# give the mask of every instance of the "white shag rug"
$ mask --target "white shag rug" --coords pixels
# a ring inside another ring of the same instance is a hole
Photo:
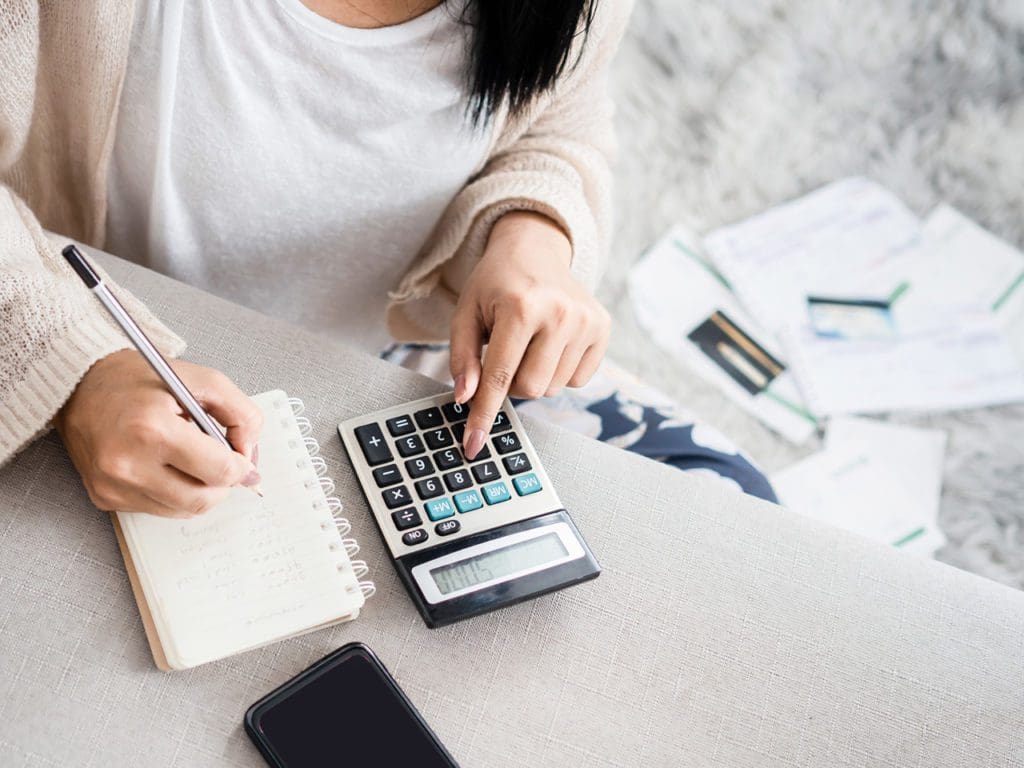
[[[750,215],[843,176],[862,174],[888,187],[920,215],[945,200],[1018,247],[1024,247],[1024,2],[1020,0],[708,0],[639,0],[613,75],[621,153],[617,171],[617,235],[601,297],[617,318],[610,355],[642,377],[680,399],[735,440],[770,472],[787,465],[816,446],[795,449],[728,402],[713,388],[664,356],[636,326],[624,279],[641,252],[677,221],[699,233]],[[950,542],[938,559],[1019,588],[1024,587],[1024,405],[952,413],[892,416],[893,421],[949,431],[940,523]]]

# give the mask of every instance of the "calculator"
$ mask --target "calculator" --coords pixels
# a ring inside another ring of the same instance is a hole
[[[449,392],[341,422],[338,429],[375,521],[405,587],[428,627],[438,627],[598,577],[601,568],[557,495],[517,415],[507,400],[495,419],[487,443],[471,462],[460,448],[471,404],[457,404]]]

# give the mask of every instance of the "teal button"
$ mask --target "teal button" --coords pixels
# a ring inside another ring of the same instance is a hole
[[[453,498],[455,505],[460,513],[464,513],[478,509],[484,506],[479,494],[474,490],[455,494]]]
[[[500,503],[510,499],[511,495],[507,487],[504,482],[499,481],[482,487],[486,502],[491,505]]]
[[[524,475],[513,478],[514,486],[518,495],[525,496],[540,491],[542,487],[541,483],[534,473]]]
[[[446,498],[441,498],[428,501],[425,505],[425,510],[430,520],[435,521],[450,517],[455,514],[455,509],[451,501]]]

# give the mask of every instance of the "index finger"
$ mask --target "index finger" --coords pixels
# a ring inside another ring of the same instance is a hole
[[[520,319],[512,316],[499,315],[496,319],[484,357],[482,374],[476,393],[473,398],[464,437],[464,450],[468,459],[472,460],[484,445],[495,418],[507,394],[533,334],[531,328]]]

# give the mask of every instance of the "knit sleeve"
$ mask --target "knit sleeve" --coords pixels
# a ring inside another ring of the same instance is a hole
[[[590,32],[577,58],[571,57],[561,81],[525,117],[508,124],[484,167],[451,202],[426,247],[393,296],[388,319],[391,332],[401,339],[425,340],[446,337],[447,317],[459,291],[482,254],[495,221],[509,211],[524,210],[542,213],[558,223],[572,241],[572,274],[593,291],[602,274],[611,232],[611,163],[614,153],[613,106],[609,91],[609,65],[623,33],[632,7],[631,0],[598,0]]]
[[[100,304],[65,263],[59,250],[68,240],[44,232],[25,204],[6,187],[0,187],[0,366],[0,466],[44,430],[93,363],[111,353],[132,345],[123,332],[114,324]],[[182,353],[185,343],[156,320],[136,299],[106,281],[160,349],[173,356]]]

